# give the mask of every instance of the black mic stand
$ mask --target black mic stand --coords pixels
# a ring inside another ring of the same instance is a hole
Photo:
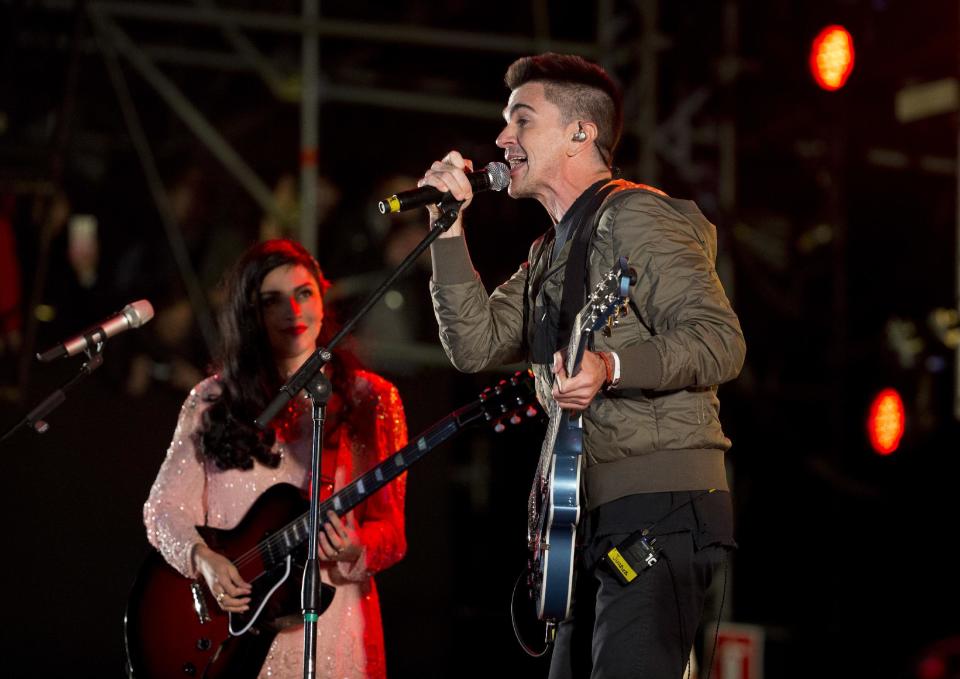
[[[82,364],[80,372],[58,389],[53,392],[25,416],[22,420],[0,437],[0,442],[4,441],[20,428],[27,425],[37,433],[42,434],[49,430],[49,425],[43,418],[50,414],[53,410],[66,400],[66,394],[81,381],[88,376],[103,363],[103,342],[92,343],[92,348],[86,348],[85,353],[88,360]]]
[[[321,524],[319,513],[319,484],[323,443],[323,426],[326,415],[326,405],[332,390],[329,380],[321,371],[332,358],[331,351],[387,291],[400,275],[405,272],[439,235],[449,229],[458,217],[462,202],[445,198],[438,203],[441,213],[425,237],[369,297],[354,315],[331,340],[327,346],[318,348],[288,380],[254,423],[262,430],[299,393],[305,389],[313,405],[313,422],[311,480],[308,525],[308,552],[304,572],[301,598],[304,622],[304,679],[314,679],[316,675],[317,624],[319,618],[320,588],[319,565],[317,557],[318,530]]]
[[[305,388],[312,403],[313,430],[311,463],[312,475],[308,522],[308,550],[304,570],[301,597],[302,610],[304,622],[304,677],[316,677],[316,659],[317,625],[320,609],[320,578],[318,552],[318,529],[320,525],[319,508],[319,484],[321,465],[323,430],[326,417],[326,407],[332,392],[331,382],[322,372],[318,372]]]

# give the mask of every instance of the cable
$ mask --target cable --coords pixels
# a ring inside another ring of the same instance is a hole
[[[686,644],[686,638],[684,620],[681,603],[680,603],[676,580],[669,556],[665,551],[661,553],[667,566],[670,576],[678,616],[680,643],[680,655],[682,664],[681,671],[681,677],[685,676],[687,663],[689,663],[689,653],[685,654]]]
[[[550,642],[545,643],[543,650],[539,652],[535,651],[528,646],[521,637],[516,618],[516,609],[515,602],[519,585],[525,574],[524,570],[517,578],[514,585],[511,596],[510,615],[513,631],[518,642],[523,650],[530,656],[536,658],[542,657],[550,650]]]
[[[710,679],[710,675],[714,661],[716,650],[718,644],[719,630],[727,587],[729,552],[725,548],[724,564],[724,581],[720,604],[717,616],[717,621],[715,629],[715,636],[713,648],[710,657],[710,664],[708,668],[706,679]]]

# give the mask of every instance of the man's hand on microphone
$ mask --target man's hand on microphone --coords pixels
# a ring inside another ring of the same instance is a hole
[[[418,181],[418,187],[430,185],[443,192],[449,191],[456,199],[465,201],[460,209],[460,215],[451,227],[439,235],[440,239],[459,236],[463,235],[462,222],[463,210],[467,208],[472,200],[473,194],[471,186],[465,174],[474,170],[472,160],[464,159],[458,151],[450,151],[442,160],[434,162],[422,179]],[[431,226],[440,214],[439,209],[435,206],[429,204],[428,208]]]

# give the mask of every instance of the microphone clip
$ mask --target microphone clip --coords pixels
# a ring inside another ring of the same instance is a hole
[[[432,228],[446,232],[458,218],[461,207],[464,201],[455,200],[448,192],[436,205],[440,209],[441,213],[439,217],[433,222]]]

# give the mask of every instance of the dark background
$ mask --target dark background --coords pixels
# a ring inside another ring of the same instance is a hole
[[[331,206],[322,216],[317,256],[329,277],[343,284],[331,304],[346,318],[397,251],[412,248],[421,216],[391,220],[374,212],[386,181],[406,174],[409,187],[431,162],[456,147],[481,164],[496,159],[504,69],[524,51],[500,49],[490,36],[593,44],[606,31],[624,59],[612,68],[628,92],[626,133],[617,161],[626,176],[696,200],[718,228],[722,277],[748,337],[747,365],[739,379],[720,389],[738,526],[724,616],[764,627],[766,677],[960,677],[960,663],[945,648],[960,632],[954,561],[958,427],[952,413],[954,356],[931,312],[956,308],[957,226],[957,111],[900,123],[893,112],[896,93],[908,86],[958,75],[958,4],[944,0],[659,2],[655,100],[656,120],[665,130],[696,92],[707,93],[690,118],[687,162],[675,162],[683,137],[659,147],[653,177],[637,174],[645,138],[638,132],[641,16],[635,3],[613,2],[617,22],[599,23],[597,9],[584,3],[322,3],[323,18],[394,28],[397,38],[327,36],[321,43],[320,171]],[[48,434],[19,433],[0,445],[0,509],[6,521],[3,579],[8,591],[1,646],[7,665],[29,667],[24,676],[122,676],[122,617],[128,588],[147,550],[141,507],[167,446],[191,376],[210,361],[199,324],[204,312],[191,304],[105,66],[86,3],[0,1],[0,215],[10,219],[19,271],[3,272],[22,284],[15,308],[23,343],[0,354],[3,432],[78,370],[81,359],[39,365],[28,357],[138,298],[150,298],[159,314],[149,326],[111,339],[101,368],[50,415]],[[525,499],[543,428],[531,421],[501,435],[478,428],[439,448],[410,473],[407,498],[408,556],[379,577],[391,677],[546,675],[547,661],[526,658],[513,638],[508,613],[510,591],[525,562]],[[299,105],[274,93],[241,59],[201,67],[195,50],[230,53],[220,29],[182,22],[125,18],[117,21],[141,47],[177,46],[182,60],[157,57],[158,65],[271,188],[283,174],[298,172]],[[264,213],[123,57],[121,67],[165,186],[191,189],[177,224],[203,294],[213,308],[222,267],[258,235]],[[413,435],[506,374],[458,375],[441,356],[426,290],[427,268],[419,268],[395,287],[394,309],[380,306],[360,333],[359,347],[371,365],[399,386]],[[510,274],[549,222],[539,205],[491,195],[476,199],[468,223],[473,260],[489,288]],[[830,22],[847,26],[858,51],[847,87],[833,94],[818,89],[806,61],[812,37]],[[907,410],[907,432],[893,456],[873,454],[864,432],[869,399],[886,385],[901,390]],[[82,285],[69,252],[69,220],[55,217],[58,203],[64,214],[95,214],[99,253],[94,281]],[[252,29],[243,32],[281,73],[294,74],[299,65],[299,41],[294,34]],[[418,45],[406,34],[429,29],[487,35],[490,44]],[[221,1],[218,7],[296,16],[299,2]],[[725,124],[736,130],[733,171],[724,170],[718,142]],[[459,112],[414,104],[424,94],[465,102]],[[351,88],[392,92],[387,101],[365,102]],[[725,20],[735,10],[735,47],[725,47]],[[491,115],[465,113],[471,102],[487,103]],[[721,199],[720,186],[734,179],[734,200]],[[157,3],[140,6],[195,8],[199,3]]]

